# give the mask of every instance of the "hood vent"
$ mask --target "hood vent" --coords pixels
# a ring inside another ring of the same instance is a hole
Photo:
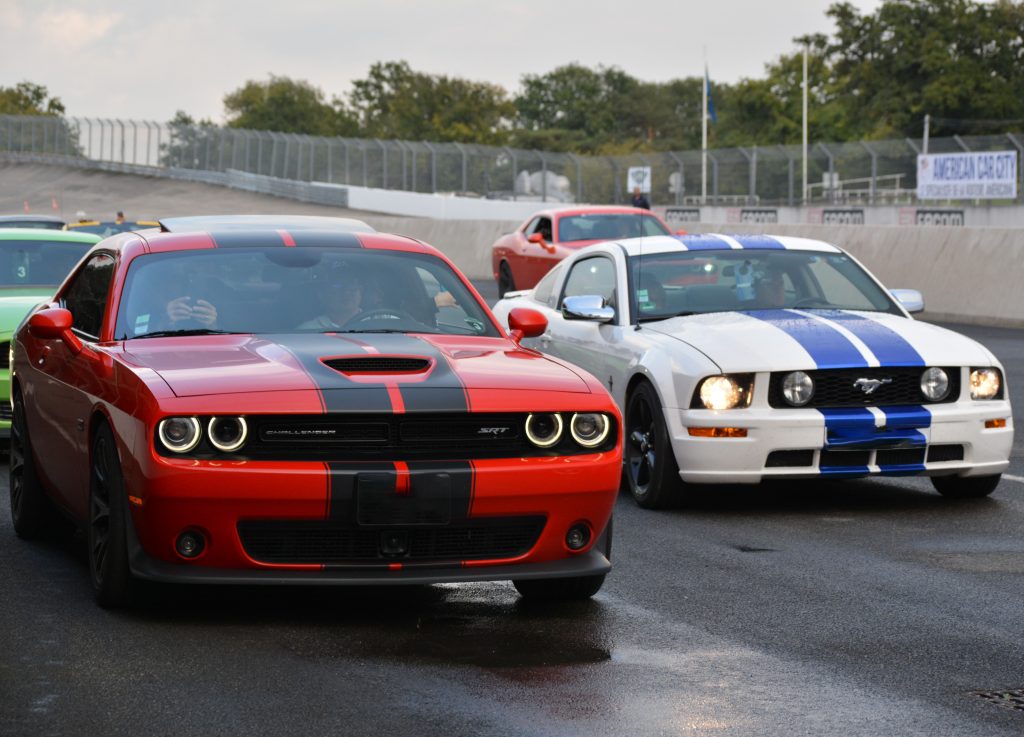
[[[417,357],[375,355],[365,356],[324,359],[323,363],[329,367],[341,373],[348,374],[402,374],[421,373],[426,371],[432,366],[432,359]]]

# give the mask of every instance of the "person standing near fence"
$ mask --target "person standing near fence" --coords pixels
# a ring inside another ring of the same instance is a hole
[[[635,207],[650,210],[650,204],[648,200],[641,191],[640,186],[634,187],[631,203],[633,207]]]

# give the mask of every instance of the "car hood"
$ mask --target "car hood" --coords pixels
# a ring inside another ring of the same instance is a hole
[[[157,371],[177,397],[274,391],[318,390],[324,398],[325,407],[331,408],[331,398],[352,392],[404,398],[407,409],[449,409],[448,398],[462,398],[463,409],[468,389],[524,390],[587,393],[591,392],[585,380],[568,368],[506,339],[435,335],[379,334],[270,334],[264,335],[231,335],[137,339],[124,343],[124,357],[129,363]],[[336,358],[356,358],[382,362],[391,357],[427,359],[425,368],[414,370],[375,363],[368,372],[346,368],[342,371],[330,367],[323,361]],[[346,407],[354,407],[349,396],[344,403]]]
[[[14,331],[32,308],[41,303],[47,301],[52,297],[54,289],[50,286],[40,288],[22,288],[0,289],[0,333],[10,333]]]
[[[685,343],[705,354],[726,373],[802,369],[879,366],[924,365],[950,366],[994,364],[995,358],[979,343],[952,331],[905,317],[884,313],[837,310],[761,310],[757,311],[711,313],[677,317],[645,324],[644,328]]]

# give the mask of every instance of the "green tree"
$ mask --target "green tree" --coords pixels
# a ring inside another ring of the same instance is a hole
[[[342,135],[352,135],[358,132],[355,120],[342,102],[336,98],[330,103],[326,102],[322,91],[303,80],[293,80],[287,77],[271,75],[269,81],[261,82],[250,80],[241,87],[226,95],[223,100],[228,127],[325,136]]]
[[[180,109],[168,123],[169,141],[162,144],[159,159],[161,166],[196,169],[206,168],[206,157],[214,144],[213,140],[219,130],[211,120],[207,119],[197,121]]]
[[[47,115],[62,116],[65,112],[65,108],[59,97],[51,96],[45,86],[26,81],[18,83],[12,87],[0,87],[0,114],[13,115]]]
[[[363,134],[370,137],[494,144],[503,144],[507,135],[508,122],[515,110],[501,86],[453,77],[430,75],[415,71],[404,61],[373,63],[366,78],[355,81],[348,101]]]

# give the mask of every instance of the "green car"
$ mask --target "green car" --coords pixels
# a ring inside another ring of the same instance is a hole
[[[12,413],[10,398],[10,341],[13,334],[32,307],[52,297],[69,272],[100,238],[94,234],[24,228],[0,228],[0,438],[9,438]]]

